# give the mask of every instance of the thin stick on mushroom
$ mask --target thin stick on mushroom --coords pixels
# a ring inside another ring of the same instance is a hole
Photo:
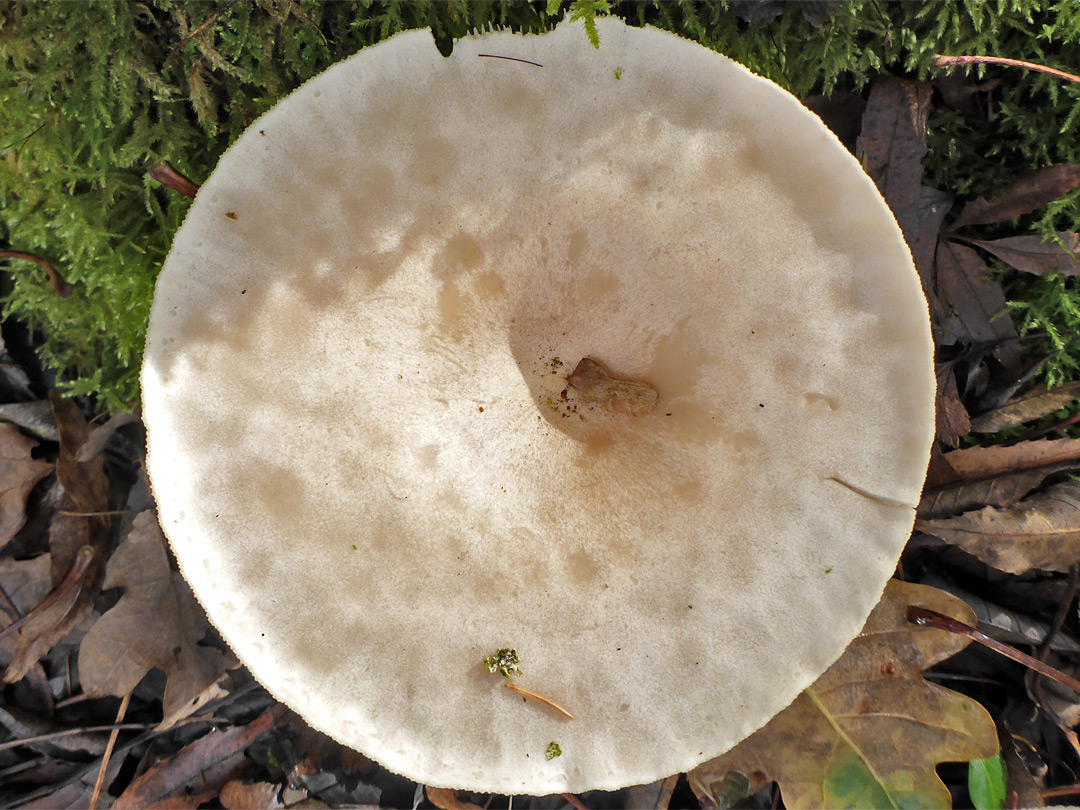
[[[504,684],[504,687],[512,691],[534,699],[561,714],[568,719],[574,719],[573,715],[561,706],[553,701],[533,691],[508,682]]]

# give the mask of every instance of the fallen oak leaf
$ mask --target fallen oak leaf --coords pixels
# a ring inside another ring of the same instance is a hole
[[[108,695],[121,696],[131,690],[154,668],[162,668],[168,677],[162,704],[164,719],[160,727],[165,729],[224,692],[216,684],[232,661],[223,651],[198,644],[209,628],[208,621],[183,578],[171,568],[163,535],[154,512],[146,510],[135,517],[130,532],[109,561],[104,588],[124,587],[123,597],[88,630],[79,650],[79,669],[84,693],[96,697]]]
[[[918,517],[923,519],[948,517],[985,506],[1011,506],[1036,489],[1049,475],[1071,469],[1080,469],[1080,439],[1026,441],[1008,446],[976,447],[944,453],[941,459],[947,466],[948,478],[939,473],[929,477],[918,508]]]
[[[1033,275],[1044,276],[1056,272],[1066,276],[1080,275],[1080,232],[1057,232],[1058,241],[1045,239],[1038,235],[1019,236],[993,240],[980,240],[957,236],[956,238],[987,251],[1016,269]]]
[[[11,424],[0,424],[0,548],[6,545],[26,522],[25,506],[27,497],[34,486],[52,471],[53,465],[44,461],[34,460],[31,453],[38,443],[25,436]]]
[[[995,410],[972,418],[970,427],[974,433],[993,433],[1012,428],[1043,417],[1063,408],[1080,398],[1080,381],[1065,384],[1050,390],[1045,384],[1037,386],[1024,394],[1011,400]]]
[[[1080,482],[1066,481],[1027,498],[1011,507],[999,508],[991,506],[943,519],[916,519],[915,529],[932,535],[977,557],[991,567],[1008,573],[1019,574],[1035,569],[1066,571],[1080,559]]]
[[[990,224],[1006,221],[1032,212],[1062,197],[1080,184],[1080,164],[1056,164],[1026,173],[1005,188],[1001,195],[993,203],[980,198],[965,206],[951,226],[952,231],[970,225]]]
[[[974,700],[926,681],[921,672],[966,647],[970,640],[943,631],[913,626],[906,620],[909,605],[924,605],[971,623],[975,615],[963,602],[937,589],[892,580],[859,635],[832,667],[768,724],[727,753],[694,769],[687,776],[702,805],[716,805],[715,795],[729,773],[764,774],[764,779],[779,782],[785,806],[793,810],[821,807],[950,807],[950,794],[934,769],[938,762],[988,758],[998,750],[996,730],[989,714]]]

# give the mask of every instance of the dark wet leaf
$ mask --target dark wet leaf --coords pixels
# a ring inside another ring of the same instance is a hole
[[[1057,272],[1063,275],[1074,276],[1080,274],[1080,234],[1073,232],[1058,232],[1057,236],[1062,244],[1052,240],[1044,240],[1041,236],[1035,235],[1012,237],[989,241],[969,239],[963,240],[983,249],[1020,271],[1042,276]]]
[[[1070,382],[1050,390],[1044,385],[1039,385],[995,410],[972,418],[971,423],[971,431],[979,433],[993,433],[1021,425],[1039,419],[1071,404],[1080,396],[1080,382]]]
[[[995,223],[1013,219],[1036,210],[1061,197],[1080,184],[1080,164],[1059,164],[1029,172],[1010,184],[996,200],[989,202],[981,198],[965,206],[951,227],[955,229],[970,225]]]
[[[926,153],[927,121],[931,106],[931,86],[927,83],[887,77],[873,86],[864,116],[862,132],[857,141],[856,156],[878,187],[895,216],[909,245],[937,238],[937,230],[920,234],[923,215],[921,207],[923,170],[922,161]]]
[[[972,341],[989,343],[1000,342],[999,356],[1006,368],[1015,374],[1021,364],[1016,341],[1018,334],[1008,312],[1005,296],[999,284],[991,278],[984,263],[973,249],[951,242],[941,242],[937,251],[937,279],[947,305],[952,308]]]

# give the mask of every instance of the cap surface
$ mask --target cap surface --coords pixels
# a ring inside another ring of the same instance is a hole
[[[871,182],[834,137],[790,95],[720,55],[670,34],[603,19],[599,51],[569,23],[542,37],[498,33],[459,41],[444,60],[425,31],[401,34],[331,68],[285,99],[240,137],[199,192],[157,283],[142,375],[150,470],[163,528],[194,591],[229,644],[262,684],[316,727],[410,778],[434,786],[533,794],[625,786],[689,769],[759,728],[838,657],[876,603],[911,529],[933,434],[932,349],[925,300],[899,229]],[[640,416],[568,386],[567,377],[587,357],[617,377],[655,387],[658,404]],[[517,649],[522,673],[512,681],[564,705],[573,720],[504,688],[482,660],[505,647]]]

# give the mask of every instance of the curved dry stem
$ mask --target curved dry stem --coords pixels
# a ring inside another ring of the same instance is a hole
[[[961,56],[935,55],[932,61],[935,66],[946,67],[981,64],[990,64],[1011,67],[1017,67],[1033,71],[1045,73],[1064,80],[1080,84],[1080,77],[1057,69],[1025,61],[989,56]]]

